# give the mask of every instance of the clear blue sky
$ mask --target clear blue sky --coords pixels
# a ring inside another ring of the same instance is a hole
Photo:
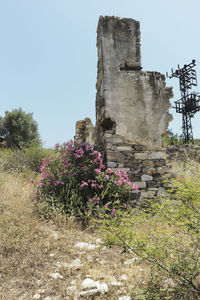
[[[200,4],[199,0],[109,0],[76,0],[72,1],[66,0],[0,0],[0,115],[4,117],[4,112],[20,107],[27,112],[33,112],[34,119],[38,122],[40,135],[46,147],[52,146],[57,142],[63,142],[73,137],[75,132],[75,122],[89,116],[95,123],[95,103],[97,67],[96,31],[99,15],[105,15],[127,17],[140,21],[141,26],[142,60],[143,70],[158,71],[164,74],[172,68],[176,68],[177,64],[184,65],[194,59],[200,62]],[[181,133],[181,116],[177,114],[170,126],[175,132]],[[193,121],[194,129],[194,137],[200,138],[200,113],[198,113]],[[167,85],[173,85],[175,89],[175,98],[179,100],[178,79],[167,80]],[[200,83],[200,63],[196,67],[198,77]]]

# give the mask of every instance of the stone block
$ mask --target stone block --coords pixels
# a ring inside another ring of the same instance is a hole
[[[153,177],[147,174],[143,174],[141,177],[142,181],[148,181],[153,180]]]
[[[156,193],[156,191],[152,190],[154,191],[150,190],[147,190],[149,191],[142,191],[140,197],[140,199],[150,199],[154,197]]]
[[[155,164],[154,161],[155,160],[146,160],[142,161],[142,166],[145,167],[153,168]]]
[[[135,183],[136,187],[137,185],[139,189],[145,189],[146,187],[146,182],[144,181],[138,181],[140,182],[136,181],[138,182],[133,182],[134,185]]]
[[[166,158],[166,154],[164,152],[158,151],[160,152],[151,152],[149,156],[149,159],[165,159]]]
[[[134,153],[135,160],[136,159],[142,159],[140,160],[147,159],[149,155],[149,153],[148,152],[143,152],[139,153]]]
[[[122,151],[122,152],[126,151],[130,151],[131,152],[133,150],[131,146],[127,145],[123,145],[125,146],[116,146],[117,151]]]
[[[166,161],[163,159],[159,159],[161,160],[155,160],[155,167],[162,167],[166,165]]]
[[[147,187],[148,189],[157,188],[157,190],[160,186],[160,182],[154,181],[148,181],[147,183]]]
[[[108,168],[116,168],[117,167],[117,163],[112,161],[108,161],[107,164]]]
[[[142,168],[143,173],[150,175],[154,175],[152,174],[156,173],[156,169],[154,168]]]

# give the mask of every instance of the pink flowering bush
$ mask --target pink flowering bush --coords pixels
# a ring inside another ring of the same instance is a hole
[[[67,214],[72,214],[80,218],[84,218],[92,214],[98,213],[99,208],[103,208],[110,212],[111,216],[116,216],[118,206],[125,209],[128,203],[130,195],[130,191],[132,188],[137,189],[137,187],[132,185],[125,171],[121,170],[112,171],[110,168],[106,169],[103,163],[101,153],[95,150],[94,146],[74,140],[63,144],[63,145],[56,144],[55,147],[56,155],[52,156],[47,159],[44,158],[40,169],[41,173],[40,181],[36,185],[36,196],[39,201],[46,201],[51,207],[62,206],[63,211]]]

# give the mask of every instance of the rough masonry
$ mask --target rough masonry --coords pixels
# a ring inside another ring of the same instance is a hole
[[[130,179],[138,185],[140,192],[139,197],[142,199],[151,198],[162,193],[164,189],[162,180],[162,176],[168,172],[166,165],[166,153],[162,148],[162,138],[166,133],[169,122],[172,118],[168,111],[170,107],[170,103],[169,99],[173,96],[171,88],[165,86],[165,76],[157,72],[142,71],[140,45],[140,23],[132,19],[122,19],[115,17],[100,17],[97,30],[98,66],[97,82],[96,87],[97,91],[96,100],[96,116],[95,139],[98,149],[104,153],[104,160],[108,167],[115,168],[124,168],[128,173]],[[132,194],[132,201],[138,201],[138,194]]]

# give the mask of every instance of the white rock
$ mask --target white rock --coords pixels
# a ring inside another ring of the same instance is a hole
[[[41,280],[37,280],[36,282],[38,286],[41,286]]]
[[[61,268],[62,265],[61,262],[57,261],[59,262],[55,262],[57,263],[55,264],[57,268]]]
[[[108,292],[108,285],[105,283],[101,283],[97,282],[97,288],[102,294],[103,292],[103,294]]]
[[[145,174],[144,173],[141,177],[142,181],[148,181],[153,180],[153,177],[149,175]]]
[[[109,284],[111,284],[111,286],[121,286],[123,284],[121,282],[113,281]]]
[[[80,259],[76,258],[78,259],[73,260],[70,264],[64,263],[63,265],[64,267],[75,268],[81,268],[83,266]]]
[[[77,242],[79,243],[75,244],[75,247],[78,247],[82,249],[92,250],[98,247],[99,246],[88,243],[82,242]]]
[[[71,284],[74,285],[77,283],[77,280],[75,279],[71,281]]]
[[[76,291],[77,287],[74,285],[70,286],[66,289],[70,292]]]
[[[49,255],[50,257],[54,257],[56,255],[54,253],[50,253]]]
[[[92,261],[92,256],[88,255],[87,258],[89,261]]]
[[[59,238],[59,234],[56,232],[52,232],[52,235],[55,240],[58,240]]]
[[[108,292],[108,285],[104,283],[101,283],[90,278],[86,278],[82,283],[82,286],[83,290],[88,290],[86,289],[90,290],[96,288],[99,292],[103,294],[107,292]]]
[[[99,294],[99,290],[97,289],[90,289],[92,290],[83,291],[79,293],[80,296],[84,296],[91,295]]]
[[[33,294],[33,299],[40,299],[41,295],[39,294],[35,294],[34,296]]]
[[[124,274],[120,276],[120,279],[126,281],[128,280],[128,278],[126,274]]]
[[[97,239],[96,240],[97,245],[98,244],[102,244],[103,243],[101,239],[99,238]]]
[[[59,273],[54,273],[50,274],[50,278],[51,277],[54,279],[63,278],[63,276]]]
[[[47,291],[44,289],[39,289],[35,292],[38,294],[43,294]]]
[[[134,257],[134,258],[128,260],[123,263],[127,265],[134,263],[134,262],[139,260],[139,258],[138,257]]]
[[[119,300],[131,300],[131,297],[129,296],[123,296],[119,297]]]
[[[85,289],[97,288],[97,282],[90,278],[86,278],[82,283],[82,288]]]

